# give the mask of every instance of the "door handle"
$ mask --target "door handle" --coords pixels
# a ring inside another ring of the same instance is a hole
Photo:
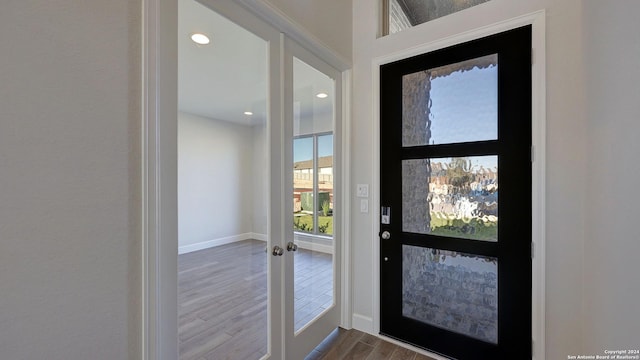
[[[275,256],[282,256],[284,253],[284,249],[277,245],[273,247],[272,255]]]
[[[391,235],[389,231],[383,231],[380,235],[383,240],[387,240],[390,239]]]
[[[287,243],[287,251],[297,251],[298,247],[298,246],[291,241]]]

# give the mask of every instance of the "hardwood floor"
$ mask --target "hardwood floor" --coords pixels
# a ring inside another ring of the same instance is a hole
[[[267,349],[267,281],[265,243],[257,240],[248,240],[180,255],[178,259],[178,280],[179,344],[180,360],[257,360],[265,354]],[[295,328],[299,329],[333,303],[333,280],[331,255],[299,249],[294,261],[295,301]],[[427,360],[428,358],[356,330],[337,329],[308,356],[308,360],[323,359],[332,360],[357,359]]]
[[[254,239],[180,255],[178,259],[178,273],[179,351],[181,360],[226,359],[232,360],[243,359],[258,359],[267,351],[267,281],[265,243]]]
[[[220,359],[257,359],[267,352],[267,281],[265,243],[257,240],[248,240],[180,255],[178,259],[179,348],[181,360]],[[299,248],[294,259],[294,311],[295,330],[299,329],[333,304],[333,271],[331,255]]]
[[[310,251],[299,248],[294,260],[294,331],[298,330],[333,304],[333,270],[332,255],[324,253]]]
[[[347,330],[338,328],[307,356],[304,360],[345,360],[349,359],[376,360],[433,360],[433,358],[427,356],[402,347],[383,340],[375,336],[361,332],[355,329]]]

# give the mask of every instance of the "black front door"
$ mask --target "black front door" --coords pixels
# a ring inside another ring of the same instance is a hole
[[[531,359],[531,93],[531,27],[527,26],[381,66],[380,72],[381,114],[380,159],[381,208],[380,235],[381,333],[456,359]]]

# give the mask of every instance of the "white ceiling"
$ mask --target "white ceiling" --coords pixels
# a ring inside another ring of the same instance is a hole
[[[249,125],[263,122],[266,114],[267,68],[267,46],[265,41],[240,27],[194,0],[179,0],[178,45],[178,110],[206,117]],[[207,34],[211,41],[209,45],[199,45],[190,40],[190,35],[197,32]],[[244,115],[245,110],[253,112],[253,116]]]
[[[251,125],[262,123],[266,120],[267,69],[267,43],[263,40],[194,0],[179,0],[178,47],[178,110],[209,118]],[[325,75],[314,69],[294,61],[294,101],[300,105],[299,113],[303,115],[310,114],[315,117],[321,113],[332,112],[333,81]],[[207,45],[198,45],[190,40],[190,35],[197,32],[205,33],[212,41]],[[325,92],[330,96],[325,99],[319,99],[314,96],[319,92]],[[245,111],[253,112],[252,116],[243,115]]]

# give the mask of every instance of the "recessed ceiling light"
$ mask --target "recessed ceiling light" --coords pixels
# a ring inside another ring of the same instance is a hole
[[[200,33],[195,33],[191,35],[191,40],[200,45],[206,45],[210,43],[210,40],[208,36],[204,34]]]
[[[245,111],[244,114],[248,116],[254,115],[253,114],[253,113],[249,111]]]
[[[316,97],[323,99],[328,97],[328,94],[324,93],[325,92],[321,92],[317,94]]]

